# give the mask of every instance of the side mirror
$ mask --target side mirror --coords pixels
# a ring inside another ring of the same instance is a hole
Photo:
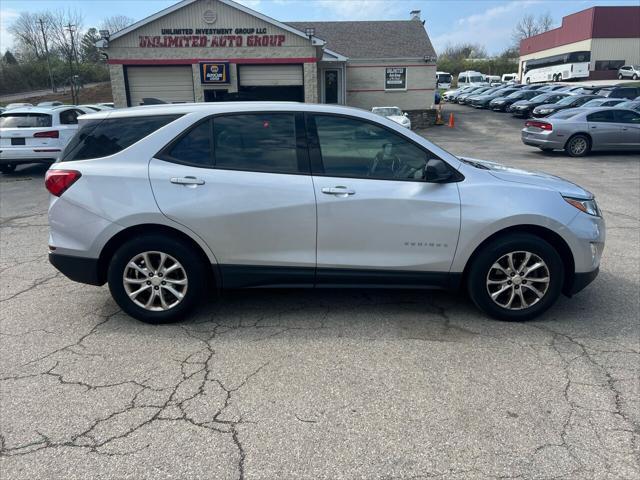
[[[450,182],[454,178],[454,174],[452,170],[442,159],[433,158],[428,160],[425,169],[425,181],[432,183],[445,183]]]
[[[408,114],[405,112],[404,111],[403,116],[408,117]]]

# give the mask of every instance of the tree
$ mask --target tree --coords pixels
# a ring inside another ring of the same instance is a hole
[[[97,48],[95,44],[100,38],[96,28],[90,28],[82,37],[80,49],[81,55],[83,62],[98,63],[100,60],[100,55]]]
[[[4,53],[3,59],[4,63],[8,65],[16,65],[19,63],[18,62],[14,55],[8,50]]]
[[[553,25],[553,19],[548,12],[541,15],[537,18],[532,14],[525,14],[517,24],[515,25],[512,36],[515,44],[519,46],[520,41],[524,39],[550,30]]]
[[[27,12],[21,12],[18,17],[8,28],[9,33],[13,35],[17,50],[21,55],[27,59],[40,59],[44,54],[44,45],[41,30],[38,22],[39,18],[38,14]]]
[[[461,60],[469,58],[485,58],[487,55],[486,48],[482,45],[470,43],[462,43],[453,45],[449,43],[440,55],[440,57],[445,57],[450,59]]]
[[[104,19],[100,26],[100,30],[107,30],[112,34],[121,30],[127,27],[135,22],[134,19],[125,15],[115,15]]]

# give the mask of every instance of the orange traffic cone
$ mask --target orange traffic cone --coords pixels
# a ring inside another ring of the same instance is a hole
[[[448,127],[450,128],[454,128],[455,124],[454,115],[452,112],[449,117],[448,123]]]

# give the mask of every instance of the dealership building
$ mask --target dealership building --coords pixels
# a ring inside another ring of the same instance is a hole
[[[523,78],[522,74],[527,61],[543,59],[549,57],[577,52],[589,52],[589,79],[595,80],[616,78],[618,68],[624,65],[640,65],[640,6],[606,6],[604,7],[594,7],[563,17],[561,26],[543,33],[522,40],[520,44],[519,78]]]
[[[406,110],[427,109],[433,104],[436,72],[436,55],[418,11],[408,12],[408,19],[400,21],[279,22],[232,0],[184,0],[109,36],[105,32],[98,45],[108,60],[114,101],[117,107],[140,105],[145,97],[170,102],[253,100],[272,100],[343,104],[368,109],[374,106],[397,106]]]

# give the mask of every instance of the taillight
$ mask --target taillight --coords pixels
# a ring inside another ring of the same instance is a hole
[[[50,131],[37,132],[32,135],[36,138],[59,138],[59,131],[55,130]]]
[[[548,131],[552,131],[552,124],[546,122],[536,121],[526,121],[525,123],[525,127],[535,127]]]
[[[45,177],[45,186],[51,194],[59,197],[81,177],[81,173],[74,170],[47,170]]]

